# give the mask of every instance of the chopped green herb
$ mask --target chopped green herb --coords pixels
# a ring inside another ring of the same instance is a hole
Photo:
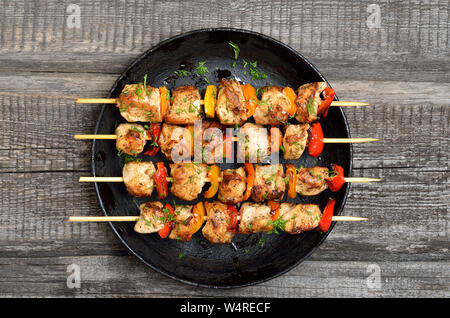
[[[316,103],[314,99],[312,98],[310,98],[306,106],[307,110],[308,116],[311,116],[316,115],[315,109],[315,105]]]
[[[233,49],[234,53],[234,57],[237,61],[240,52],[240,48],[235,43],[231,41],[228,42],[228,43],[231,48]]]
[[[184,77],[188,75],[189,73],[190,75],[190,72],[185,70],[178,70],[174,72],[178,77]]]
[[[265,242],[266,239],[263,237],[261,237],[258,242],[258,245],[263,246]]]
[[[209,69],[205,66],[206,62],[207,61],[201,61],[203,62],[199,62],[198,67],[196,69],[197,75],[201,76],[202,75],[207,74],[205,73],[209,73]]]
[[[270,220],[267,224],[267,226],[272,226],[272,229],[266,233],[272,234],[271,233],[279,234],[278,230],[279,231],[284,231],[285,229],[286,224],[288,221],[289,220],[284,220],[281,218],[279,218],[274,221]]]

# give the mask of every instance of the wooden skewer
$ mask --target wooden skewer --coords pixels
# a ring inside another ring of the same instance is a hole
[[[76,103],[93,104],[99,103],[102,104],[116,104],[116,99],[114,98],[78,98],[76,101]]]
[[[123,182],[123,177],[80,177],[78,182]],[[362,178],[352,177],[348,177],[344,179],[344,181],[350,183],[362,183],[377,182],[382,181],[382,179],[372,178]],[[173,178],[168,177],[167,180],[169,182],[173,182]],[[207,177],[206,181],[209,182],[209,180]],[[221,179],[218,180],[221,181]]]
[[[378,141],[381,139],[375,138],[323,138],[323,142],[326,143],[360,143],[369,142]]]
[[[79,180],[79,182],[124,182],[123,179],[123,177],[80,177]],[[168,177],[165,179],[169,182],[173,182],[173,178],[169,177]],[[207,183],[208,182],[210,181],[209,178],[206,178]],[[221,181],[221,178],[219,178],[219,181]]]
[[[324,138],[323,141],[325,143],[360,143],[378,141],[381,139],[375,138]],[[117,135],[113,134],[85,134],[87,135],[80,134],[76,134],[75,136],[74,134],[74,139],[94,139],[113,140],[117,139]],[[238,137],[233,137],[233,141],[237,142],[238,141]]]
[[[382,181],[382,179],[374,178],[355,177],[354,177],[348,177],[344,178],[345,182],[354,183],[363,183],[378,182]]]
[[[116,104],[117,100],[114,98],[78,98],[75,103],[96,104]],[[331,106],[342,106],[346,107],[363,106],[368,106],[371,104],[361,102],[343,101],[332,101]],[[204,100],[200,100],[200,104],[204,104]]]
[[[135,222],[139,220],[139,216],[69,216],[69,222],[131,222]],[[331,221],[366,221],[370,219],[362,217],[342,216],[333,216]],[[204,218],[207,219],[207,217]]]

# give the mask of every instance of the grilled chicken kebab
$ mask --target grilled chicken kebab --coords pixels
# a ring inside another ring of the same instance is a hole
[[[190,85],[178,87],[170,94],[166,87],[154,88],[143,83],[126,85],[117,99],[117,105],[122,116],[129,122],[141,122],[160,123],[164,121],[169,124],[193,124],[195,120],[202,119],[205,114],[207,118],[214,118],[216,114],[221,124],[226,125],[243,125],[252,115],[257,125],[284,125],[289,119],[294,117],[301,123],[310,123],[326,116],[335,94],[333,90],[324,82],[315,82],[301,85],[296,92],[289,87],[267,86],[260,88],[262,98],[258,99],[256,90],[249,84],[242,85],[236,80],[221,78],[218,89],[213,85],[207,86],[204,103],[204,112],[200,106],[201,99],[199,89]]]
[[[199,231],[206,219],[206,224],[202,229],[202,233],[206,239],[213,243],[230,243],[235,234],[249,234],[261,232],[271,233],[281,231],[291,234],[298,234],[318,228],[324,232],[328,230],[333,213],[334,205],[334,200],[330,200],[324,210],[324,215],[320,210],[319,206],[314,204],[306,204],[280,203],[272,202],[268,205],[246,202],[241,205],[238,212],[235,206],[216,201],[204,203],[200,202],[195,205],[177,205],[173,207],[169,204],[164,205],[159,202],[148,202],[140,205],[140,216],[133,230],[139,233],[146,234],[158,232],[162,238],[168,238],[184,241],[190,241],[193,234]]]
[[[229,135],[225,133],[224,127],[214,122],[204,121],[198,132],[194,132],[194,125],[186,127],[163,123],[162,128],[157,124],[146,126],[127,123],[118,125],[116,129],[116,147],[118,151],[132,156],[136,156],[143,151],[147,140],[152,140],[152,147],[143,154],[147,155],[157,154],[159,147],[168,160],[175,161],[185,160],[193,157],[197,150],[201,154],[204,162],[209,164],[217,162],[225,156],[230,157],[232,148]],[[237,130],[237,157],[239,162],[265,162],[272,152],[277,153],[281,148],[285,160],[296,160],[300,158],[307,147],[310,155],[317,156],[323,151],[323,133],[318,122],[312,125],[306,124],[292,124],[285,126],[284,135],[277,127],[272,127],[269,132],[262,126],[251,123],[246,123]],[[201,145],[195,148],[194,141],[194,133],[197,134],[195,138],[201,141]],[[176,158],[172,158],[175,154]]]
[[[136,162],[132,161],[125,164],[123,168],[123,181],[130,195],[138,197],[150,197],[155,187],[160,200],[168,195],[168,182],[171,182],[170,192],[177,197],[186,201],[191,201],[197,199],[207,182],[212,183],[204,194],[204,198],[212,198],[217,194],[218,201],[229,204],[235,204],[250,199],[255,202],[262,202],[266,200],[282,200],[286,192],[289,198],[294,198],[298,194],[305,196],[311,196],[319,194],[329,188],[334,192],[339,190],[345,181],[343,168],[337,165],[332,165],[332,170],[325,167],[296,168],[291,164],[287,164],[285,172],[282,164],[264,165],[255,165],[247,163],[242,167],[235,169],[228,169],[221,171],[218,166],[195,163],[175,163],[170,165],[170,179],[163,163],[158,161],[156,170],[152,162]]]

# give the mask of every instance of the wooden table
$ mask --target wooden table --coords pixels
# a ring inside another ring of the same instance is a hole
[[[74,1],[80,10],[80,27],[76,28],[77,7],[65,1],[1,1],[0,6],[0,207],[0,296],[181,296],[271,296],[276,297],[355,296],[423,296],[427,297],[450,296],[448,207],[450,202],[449,181],[449,106],[450,102],[449,1],[432,1],[431,5],[416,1],[269,1],[253,0],[224,2],[218,1],[121,1]],[[353,136],[380,137],[382,142],[354,145],[354,175],[383,178],[379,185],[353,185],[345,211],[345,215],[370,216],[370,222],[355,224],[339,223],[324,244],[306,261],[285,275],[252,287],[230,290],[201,289],[175,282],[147,268],[125,249],[106,224],[69,224],[66,220],[69,215],[101,215],[93,184],[78,184],[78,176],[90,174],[90,143],[73,140],[73,133],[93,133],[100,105],[75,105],[74,97],[105,96],[120,73],[139,55],[162,40],[189,30],[220,26],[242,28],[264,33],[290,45],[311,60],[330,81],[342,100],[368,101],[372,108],[345,108]],[[66,284],[69,264],[79,264],[81,273],[81,288],[68,288]]]

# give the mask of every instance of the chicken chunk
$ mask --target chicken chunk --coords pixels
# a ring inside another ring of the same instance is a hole
[[[200,149],[202,156],[203,162],[210,164],[223,162],[224,127],[216,122],[203,121],[201,134],[197,134],[195,137],[202,141],[202,149]]]
[[[281,200],[283,197],[285,192],[286,184],[284,176],[284,172],[283,165],[279,164],[273,165],[256,165],[254,185],[252,189],[251,197],[254,202],[261,202],[265,200]]]
[[[231,204],[235,204],[243,201],[244,192],[246,191],[246,174],[244,168],[241,167],[237,169],[227,169],[222,172],[222,181],[220,184],[218,192],[218,198],[221,202]]]
[[[198,88],[190,85],[178,87],[173,91],[173,100],[169,106],[168,112],[165,117],[165,122],[171,124],[194,124],[195,120],[202,120],[202,114],[200,104],[200,94]]]
[[[152,194],[154,186],[154,182],[153,177],[155,170],[154,166],[152,162],[140,162],[132,161],[125,164],[123,168],[123,180],[128,192],[131,196],[140,197],[150,197]]]
[[[319,113],[319,107],[322,101],[321,95],[327,86],[326,82],[315,82],[311,83],[305,84],[298,88],[297,97],[295,103],[297,107],[296,118],[298,122],[305,123],[310,123],[317,120],[322,114]]]
[[[289,160],[296,160],[300,158],[304,151],[306,147],[308,140],[308,131],[311,125],[307,124],[301,124],[299,125],[288,125],[285,132],[283,139],[284,155],[284,159]]]
[[[144,87],[143,82],[138,84],[129,84],[125,86],[117,100],[117,106],[119,109],[122,116],[129,122],[147,122],[158,123],[162,121],[162,117],[160,109],[160,96],[159,89],[148,86]]]
[[[262,92],[261,100],[259,101],[253,116],[256,124],[263,125],[279,125],[288,120],[289,114],[290,102],[286,95],[283,94],[283,88],[278,86],[270,86],[262,88]]]
[[[216,106],[216,114],[219,119],[221,124],[225,125],[229,125],[242,124],[247,120],[247,111],[245,105],[245,100],[242,88],[239,82],[235,80],[231,80],[223,78],[220,82],[219,86],[218,95]]]
[[[146,234],[157,232],[163,228],[165,224],[165,216],[163,211],[163,207],[162,203],[158,202],[148,202],[140,205],[140,215],[138,220],[135,225],[134,229],[137,233]]]
[[[280,206],[280,210],[279,219],[283,220],[280,223],[284,224],[284,231],[290,234],[298,234],[303,232],[312,230],[318,227],[322,216],[319,206],[314,204],[302,204],[282,203]]]
[[[250,123],[246,123],[239,129],[237,134],[238,140],[237,154],[238,162],[263,162],[267,159],[270,154],[270,135],[264,127]]]
[[[117,150],[124,153],[132,156],[136,156],[143,151],[144,147],[146,143],[146,130],[142,125],[136,124],[123,123],[117,126],[115,130],[116,137],[116,146]]]
[[[159,143],[162,152],[168,160],[175,161],[180,161],[190,159],[192,155],[191,152],[191,139],[192,137],[190,132],[187,128],[180,126],[165,124],[163,124],[160,136]]]
[[[330,180],[328,168],[316,166],[311,168],[302,168],[298,169],[297,175],[296,190],[300,195],[305,196],[313,196],[318,194],[322,192],[328,188],[327,180]]]
[[[209,202],[205,202],[205,208],[207,215],[207,221],[205,225],[202,230],[202,233],[207,240],[213,243],[231,243],[232,238],[234,237],[234,233],[229,231],[228,229],[230,221],[230,216],[228,212],[227,205],[216,201],[211,203]]]
[[[176,205],[174,209],[173,227],[170,233],[169,238],[171,239],[180,240],[184,242],[192,240],[192,235],[193,233],[192,228],[194,216],[193,213],[193,206],[189,205]]]
[[[244,202],[241,207],[239,213],[240,217],[239,228],[239,234],[248,234],[260,232],[266,232],[272,230],[272,223],[271,210],[269,206],[248,202]]]
[[[207,172],[207,167],[205,164],[191,163],[176,163],[170,165],[170,173],[173,178],[173,180],[171,188],[171,192],[177,197],[181,199],[186,201],[190,201],[195,200],[202,191],[202,189],[206,182]]]

